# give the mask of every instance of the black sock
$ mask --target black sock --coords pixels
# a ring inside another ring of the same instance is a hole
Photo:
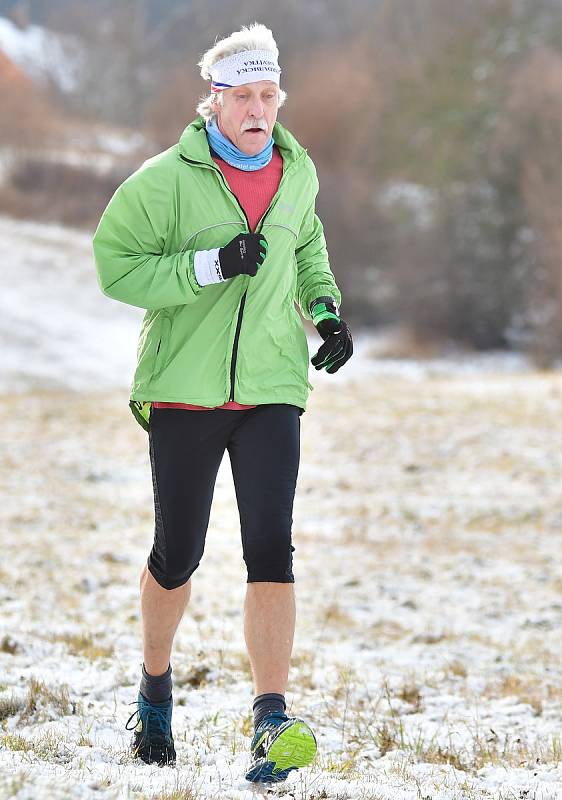
[[[157,676],[148,675],[143,662],[142,670],[142,674],[140,686],[140,691],[147,700],[152,703],[160,703],[170,699],[172,692],[172,670],[170,665],[164,674]]]
[[[273,711],[284,713],[286,706],[284,695],[276,693],[265,693],[256,697],[253,703],[254,727],[257,728],[265,716]]]

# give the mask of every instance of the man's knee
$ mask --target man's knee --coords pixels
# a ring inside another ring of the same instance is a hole
[[[295,581],[292,572],[290,574],[286,573],[280,576],[275,574],[270,574],[268,571],[252,573],[248,569],[247,583],[260,583],[264,582],[273,583],[280,583],[293,584]]]
[[[294,583],[294,577],[292,569],[293,563],[292,554],[295,550],[288,535],[288,542],[286,537],[281,541],[273,541],[268,538],[264,541],[245,548],[244,557],[248,575],[247,582],[265,582]]]
[[[184,585],[187,583],[199,565],[198,563],[181,572],[174,570],[162,569],[153,564],[149,558],[145,567],[159,585],[166,590],[172,590]]]

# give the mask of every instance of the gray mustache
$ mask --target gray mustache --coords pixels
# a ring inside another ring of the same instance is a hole
[[[264,131],[268,130],[267,129],[267,125],[263,122],[259,121],[256,121],[256,122],[244,124],[242,128],[242,132],[252,128],[259,128]]]

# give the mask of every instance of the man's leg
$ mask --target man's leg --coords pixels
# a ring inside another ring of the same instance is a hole
[[[228,446],[241,521],[243,553],[248,572],[248,581],[244,612],[244,632],[257,696],[268,693],[285,694],[295,627],[295,599],[293,586],[291,533],[293,504],[300,456],[300,420],[298,407],[282,404],[267,404],[252,410],[242,425],[235,430]]]
[[[268,404],[254,408],[233,435],[228,445],[240,515],[243,551],[248,573],[244,620],[244,631],[254,680],[256,696],[253,705],[255,732],[249,747],[252,761],[245,778],[250,782],[271,783],[285,780],[291,771],[309,765],[316,754],[316,740],[310,726],[299,717],[287,716],[284,694],[286,690],[295,624],[295,606],[291,535],[293,505],[300,454],[300,424],[299,407],[287,404]]]
[[[149,450],[152,470],[155,510],[155,533],[153,546],[140,580],[144,659],[136,710],[127,723],[128,728],[134,730],[132,752],[147,763],[171,764],[175,762],[175,750],[171,725],[173,702],[170,657],[174,636],[190,596],[191,577],[202,557],[216,477],[235,418],[226,416],[222,411],[202,412],[180,409],[152,409],[149,437]],[[130,726],[135,715],[134,729]]]
[[[168,669],[174,636],[190,597],[192,572],[196,569],[203,554],[205,541],[216,477],[222,459],[233,420],[219,411],[206,412],[171,409],[152,409],[149,449],[152,473],[155,509],[155,535],[153,547],[140,578],[145,670],[150,675],[162,675]]]
[[[295,626],[295,607],[294,584],[290,583],[262,582],[247,583],[244,611],[244,631],[253,677],[256,696],[266,693],[278,693],[284,695],[286,691]]]
[[[144,663],[146,671],[149,675],[156,676],[162,675],[168,669],[174,636],[190,597],[191,591],[191,578],[183,585],[171,590],[165,589],[158,584],[145,565],[140,580],[144,654]]]

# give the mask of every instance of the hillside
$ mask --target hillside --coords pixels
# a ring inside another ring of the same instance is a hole
[[[302,453],[293,526],[298,625],[287,697],[291,711],[308,718],[318,734],[319,755],[310,769],[292,777],[271,795],[302,800],[475,800],[562,797],[560,718],[562,679],[559,655],[562,603],[560,472],[561,468],[562,374],[532,372],[522,362],[501,357],[387,361],[381,357],[384,342],[357,334],[357,354],[337,376],[310,373],[314,389],[302,421]],[[88,237],[67,229],[0,219],[0,245],[11,254],[10,281],[1,296],[2,367],[0,409],[3,444],[0,454],[0,539],[3,555],[0,579],[0,796],[8,798],[251,800],[255,795],[242,778],[248,759],[252,689],[241,629],[245,579],[235,498],[227,457],[219,470],[204,559],[193,580],[193,598],[178,635],[174,654],[176,769],[139,766],[129,757],[125,722],[134,709],[141,659],[137,578],[150,548],[154,521],[146,435],[129,414],[127,395],[141,313],[105,298],[96,287]]]

